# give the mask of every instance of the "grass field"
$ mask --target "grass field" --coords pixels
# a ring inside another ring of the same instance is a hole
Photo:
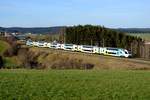
[[[129,35],[140,37],[145,40],[148,41],[150,41],[150,33],[132,33]]]
[[[16,99],[25,100],[47,100],[48,98],[51,100],[149,100],[150,96],[150,71],[127,71],[119,70],[121,71],[113,70],[101,70],[97,71],[91,70],[41,70],[0,70],[0,99],[3,100],[18,100]]]

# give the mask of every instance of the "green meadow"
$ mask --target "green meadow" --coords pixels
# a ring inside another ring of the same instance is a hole
[[[83,70],[27,70],[22,69],[18,70],[0,70],[0,99],[3,100],[49,100],[47,99],[54,100],[149,100],[150,96],[150,71],[138,71],[116,70]]]

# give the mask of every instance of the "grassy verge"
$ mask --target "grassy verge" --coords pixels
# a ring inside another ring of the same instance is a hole
[[[84,70],[85,71],[77,70],[25,70],[0,70],[0,99],[4,100],[9,99],[17,99],[38,100],[50,99],[55,100],[149,100],[150,96],[150,71],[127,71],[119,70],[121,71],[111,70],[101,70],[97,71],[91,70],[90,71]]]
[[[12,57],[5,57],[4,60],[4,64],[5,68],[9,69],[18,68],[19,68],[19,66],[21,63],[16,56]]]

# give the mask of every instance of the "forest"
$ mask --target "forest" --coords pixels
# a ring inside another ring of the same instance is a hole
[[[131,44],[136,42],[137,43],[139,44],[143,42],[143,40],[141,38],[133,36],[128,35],[122,32],[121,32],[107,28],[106,28],[103,26],[83,25],[85,26],[81,25],[77,25],[79,26],[67,27],[66,30],[66,35],[65,33],[66,40],[65,38],[66,43],[80,44],[87,45],[99,46],[102,47],[102,46],[109,47],[114,47],[130,49],[131,51]]]

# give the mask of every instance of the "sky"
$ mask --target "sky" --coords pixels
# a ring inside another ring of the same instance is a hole
[[[59,26],[82,25],[89,24],[96,25],[100,25],[111,28],[150,28],[150,0],[0,0],[0,26],[3,27],[44,27]]]

